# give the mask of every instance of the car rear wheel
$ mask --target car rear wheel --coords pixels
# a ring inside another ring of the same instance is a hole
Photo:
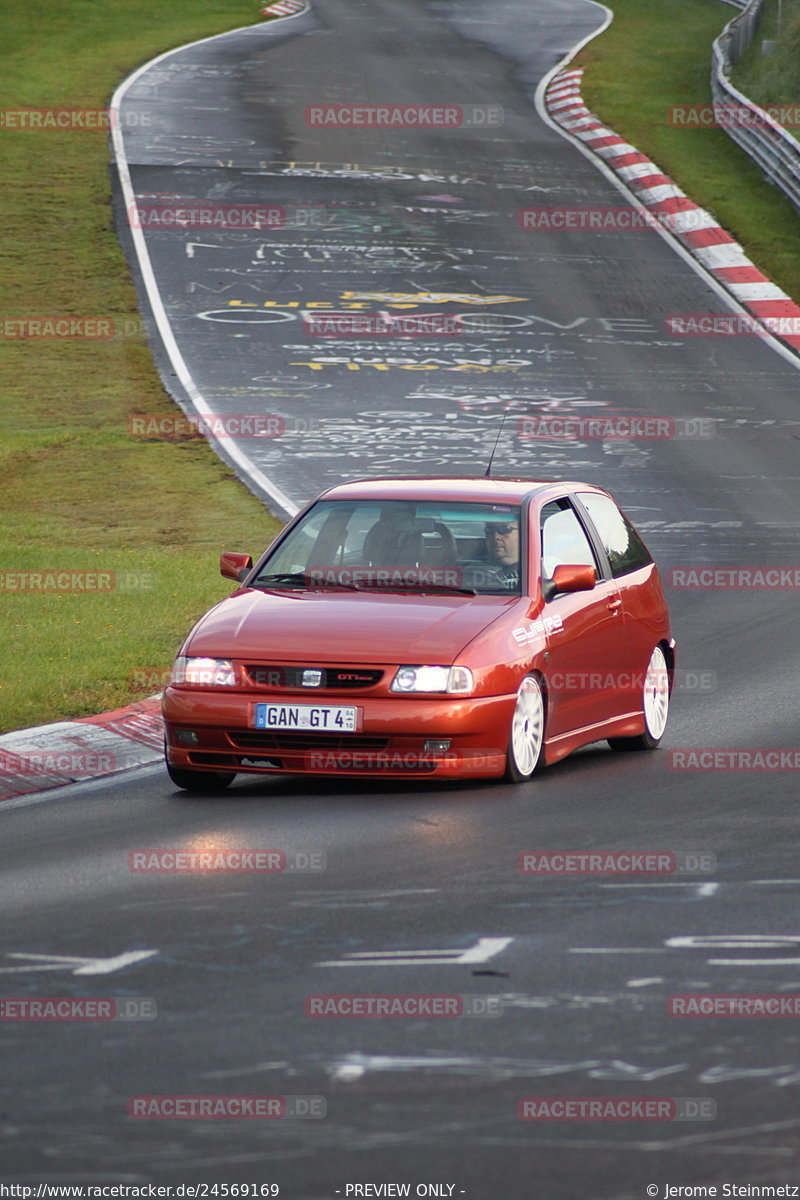
[[[170,764],[165,753],[165,763],[168,775],[174,784],[183,789],[198,792],[210,792],[225,789],[230,785],[235,777],[235,772],[221,772],[201,771],[175,767]]]
[[[665,657],[660,646],[656,646],[652,653],[644,679],[642,701],[645,728],[643,733],[637,736],[628,738],[608,738],[610,747],[615,750],[629,751],[651,750],[656,748],[661,741],[667,724],[670,697],[669,678]]]
[[[507,754],[506,780],[512,782],[522,782],[530,778],[540,764],[544,735],[544,702],[541,687],[537,678],[529,675],[523,679],[518,692],[511,724]]]

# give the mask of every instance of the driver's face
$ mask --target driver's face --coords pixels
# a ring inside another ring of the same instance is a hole
[[[511,565],[519,562],[519,526],[515,523],[491,523],[486,526],[485,536],[489,553],[493,559],[503,565]]]

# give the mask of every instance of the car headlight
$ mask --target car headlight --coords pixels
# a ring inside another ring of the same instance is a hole
[[[174,660],[169,682],[173,684],[184,684],[217,687],[237,687],[236,673],[232,662],[228,660],[203,657],[191,657],[179,656]]]
[[[474,680],[471,670],[462,666],[414,665],[405,665],[398,668],[390,688],[392,692],[407,693],[429,693],[470,694],[474,687]]]

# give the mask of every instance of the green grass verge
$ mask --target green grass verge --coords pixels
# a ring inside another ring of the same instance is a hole
[[[108,136],[102,132],[25,132],[0,128],[0,229],[0,316],[127,315],[131,333],[107,341],[0,340],[0,605],[0,731],[96,712],[140,698],[153,690],[147,671],[167,667],[181,638],[197,615],[232,589],[217,573],[220,549],[260,550],[280,527],[203,442],[170,443],[131,439],[126,428],[131,413],[180,414],[162,387],[136,320],[136,296],[111,220]],[[103,109],[119,81],[142,62],[167,48],[258,20],[256,0],[56,0],[5,0],[0,109],[48,106]],[[145,590],[58,594],[2,589],[6,572],[58,569],[144,573],[121,583]]]
[[[800,107],[800,0],[780,0],[780,25],[778,0],[768,0],[762,11],[762,18],[753,44],[732,71],[732,81],[736,87],[760,106]],[[762,54],[762,43],[765,39],[776,43],[771,53]],[[796,137],[797,122],[787,126]]]
[[[711,43],[734,14],[733,8],[710,0],[613,0],[614,20],[608,29],[581,52],[575,62],[586,67],[582,89],[585,102],[602,120],[658,164],[696,202],[713,213],[725,229],[741,244],[757,266],[796,300],[800,302],[800,256],[797,249],[800,218],[787,198],[765,181],[760,171],[721,128],[682,128],[670,124],[669,115],[672,106],[708,105],[712,103],[710,89]]]

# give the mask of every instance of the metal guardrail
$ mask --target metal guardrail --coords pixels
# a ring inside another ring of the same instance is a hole
[[[723,51],[729,65],[728,69],[737,63],[753,42],[761,20],[765,0],[752,0],[739,6],[742,10],[740,16],[734,18],[727,24],[716,43],[722,43]]]
[[[754,41],[765,0],[751,0],[739,15],[729,21],[712,46],[711,90],[717,121],[731,138],[756,162],[770,182],[782,190],[800,212],[800,143],[766,111],[755,104],[734,87],[729,78],[731,69]]]

